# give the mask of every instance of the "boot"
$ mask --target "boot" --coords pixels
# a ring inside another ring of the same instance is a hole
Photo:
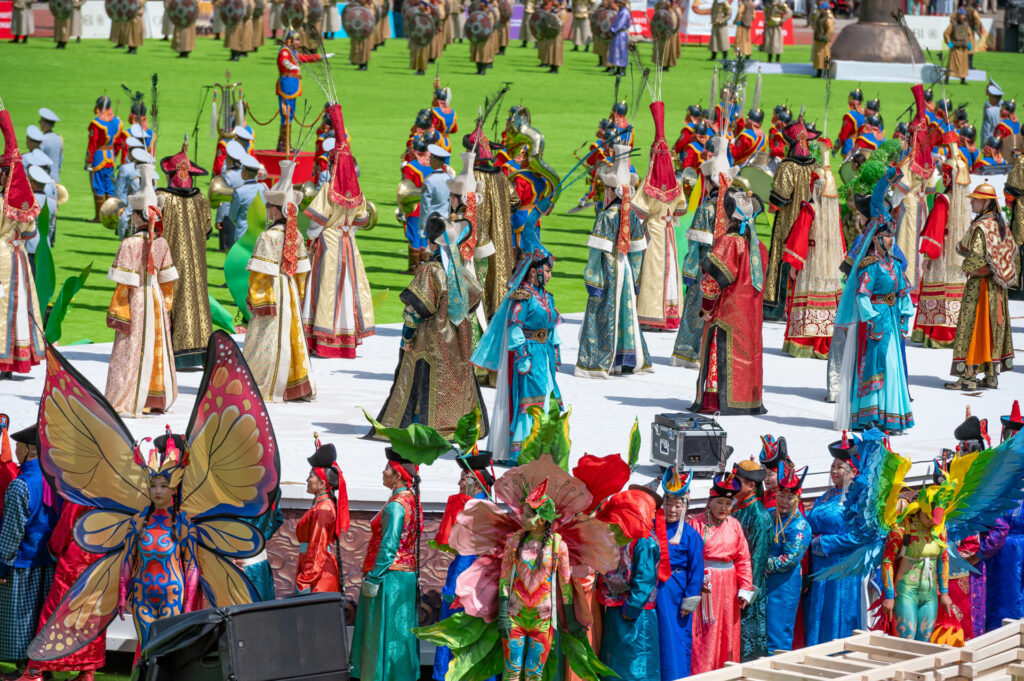
[[[419,264],[419,249],[414,249],[410,247],[408,250],[408,260],[407,269],[401,272],[405,274],[414,274]]]
[[[137,48],[135,47],[130,46],[127,51],[127,54],[133,55],[137,53]]]
[[[521,46],[522,48],[526,48],[527,46],[527,40],[523,40]]]
[[[280,125],[279,132],[279,138],[276,147],[276,151],[281,152],[288,152],[289,140],[289,135],[288,124]]]
[[[422,248],[418,249],[419,257],[419,262],[424,263],[430,260],[431,254],[428,248]]]
[[[988,389],[998,389],[998,378],[996,374],[985,374],[983,381],[979,386],[980,387]]]
[[[977,389],[977,383],[975,379],[961,378],[953,382],[944,383],[944,387],[948,390],[961,391],[973,391]]]
[[[589,42],[585,45],[584,52],[589,52],[590,50],[590,44]]]
[[[240,57],[238,52],[236,51],[232,51],[230,56],[229,61],[236,62],[240,60]]]
[[[89,220],[89,222],[96,223],[100,223],[100,207],[107,197],[104,195],[94,195],[94,208],[95,210],[93,219]]]
[[[572,51],[574,52],[578,52],[579,50],[579,45],[577,44],[576,46],[575,44]]]
[[[549,73],[557,74],[558,72],[559,67],[556,65],[552,65],[549,70]]]
[[[486,69],[485,64],[481,63],[476,63],[476,75],[485,75],[486,73]]]

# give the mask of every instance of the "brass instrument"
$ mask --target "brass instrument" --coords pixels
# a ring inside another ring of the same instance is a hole
[[[421,196],[421,189],[414,184],[413,181],[407,178],[403,178],[398,184],[396,196],[399,209],[403,215],[409,215],[416,207],[419,203]]]
[[[372,201],[366,200],[365,205],[368,216],[368,221],[366,226],[362,228],[364,232],[372,229],[377,225],[379,217],[378,209]]]
[[[125,209],[125,204],[121,199],[114,197],[108,197],[101,205],[99,210],[100,222],[105,228],[113,230],[117,229],[120,217]]]
[[[554,202],[554,190],[560,183],[560,176],[543,158],[545,139],[541,132],[532,126],[530,112],[526,107],[517,107],[509,117],[506,127],[505,140],[509,155],[514,158],[525,148],[527,157],[521,169],[509,174],[510,181],[514,181],[515,175],[530,174],[542,179],[545,186],[538,194],[538,200],[549,198]]]
[[[691,167],[685,167],[682,171],[677,173],[677,181],[679,181],[682,187],[687,200],[688,201],[693,190],[699,179],[698,173]]]
[[[58,205],[62,205],[68,201],[69,197],[68,191],[65,186],[59,183],[56,183],[56,200]]]
[[[318,191],[315,185],[312,181],[307,180],[306,182],[295,187],[296,192],[302,196],[299,206],[299,211],[304,211],[311,203],[316,196]]]
[[[752,191],[767,205],[774,180],[774,173],[778,163],[767,152],[761,151],[754,155],[751,161],[744,166],[739,172],[739,178],[745,178],[749,186],[748,191]]]
[[[211,180],[208,191],[208,199],[211,209],[215,209],[222,204],[231,201],[234,189],[227,184],[222,175],[217,175]]]

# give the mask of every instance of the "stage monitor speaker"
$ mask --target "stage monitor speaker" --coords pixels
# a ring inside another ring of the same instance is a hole
[[[158,621],[152,625],[149,644],[142,652],[136,678],[140,681],[349,681],[349,661],[343,605],[340,593],[310,595],[246,605],[204,610]]]

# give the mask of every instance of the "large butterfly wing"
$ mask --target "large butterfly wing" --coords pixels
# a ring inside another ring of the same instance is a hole
[[[132,528],[132,516],[118,511],[111,511],[96,509],[83,514],[76,522],[73,535],[77,544],[85,550],[92,553],[103,554],[115,551],[123,546]]]
[[[200,580],[205,596],[213,607],[248,604],[258,601],[260,597],[255,588],[242,571],[229,561],[202,545],[197,545],[195,551],[200,573]]]
[[[59,659],[75,653],[93,641],[109,624],[116,613],[118,602],[120,569],[127,556],[127,547],[103,557],[81,574],[28,647],[28,657],[33,660],[43,661]]]
[[[209,341],[205,371],[188,429],[188,446],[190,461],[183,478],[181,509],[194,521],[213,516],[258,517],[268,510],[279,485],[280,465],[276,438],[262,397],[239,348],[225,332],[215,330]]]
[[[220,518],[208,518],[194,523],[196,534],[196,541],[201,545],[221,555],[231,558],[242,558],[251,556],[260,552],[264,546],[264,539],[262,534],[251,525],[241,520],[230,518],[222,517]]]
[[[63,497],[76,504],[133,513],[149,504],[148,481],[143,471],[134,462],[132,436],[120,418],[101,393],[83,376],[51,345],[47,343],[46,378],[39,409],[40,462]]]

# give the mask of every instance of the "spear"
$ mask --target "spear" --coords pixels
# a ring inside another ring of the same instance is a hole
[[[156,147],[158,131],[158,108],[157,93],[158,77],[156,73],[152,74],[151,103],[152,126],[153,132],[153,137],[152,144],[154,157],[156,154]]]

